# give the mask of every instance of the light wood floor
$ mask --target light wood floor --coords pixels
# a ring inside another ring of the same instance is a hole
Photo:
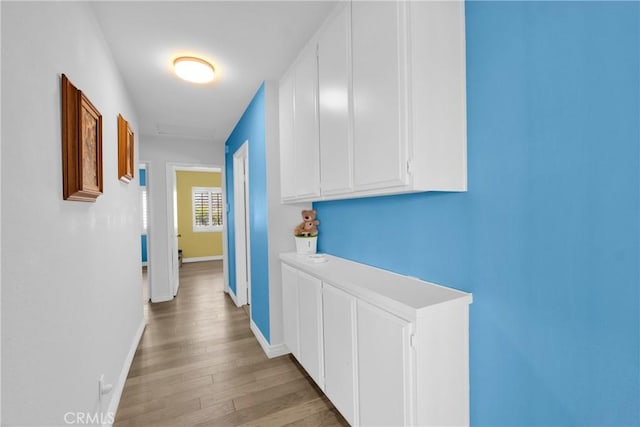
[[[125,386],[114,426],[232,426],[242,425],[265,426],[301,425],[312,426],[347,426],[346,422],[299,365],[289,356],[268,359],[250,330],[248,314],[242,309],[236,308],[230,298],[224,294],[221,261],[184,264],[181,270],[179,295],[172,302],[146,305],[147,326],[137,351]]]

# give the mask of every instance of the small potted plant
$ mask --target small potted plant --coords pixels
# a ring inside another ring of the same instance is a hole
[[[318,228],[319,222],[316,218],[316,210],[303,210],[302,213],[303,222],[294,228],[294,233],[296,244],[296,252],[300,254],[315,254],[317,250],[317,244]]]

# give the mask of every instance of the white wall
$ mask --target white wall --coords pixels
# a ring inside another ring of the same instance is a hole
[[[295,242],[293,236],[293,228],[302,221],[301,210],[312,208],[309,203],[283,205],[281,201],[280,161],[279,140],[279,90],[278,82],[268,81],[265,84],[265,121],[266,133],[265,138],[266,146],[268,213],[269,286],[270,343],[272,347],[283,343],[282,302],[282,284],[279,254],[285,252],[295,252]]]
[[[139,188],[135,183],[125,184],[117,179],[117,114],[122,113],[137,130],[137,117],[96,21],[86,3],[66,2],[42,2],[36,3],[2,2],[2,179],[2,425],[65,425],[65,413],[106,411],[115,407],[130,358],[144,323],[141,296]],[[65,73],[76,86],[84,91],[103,116],[103,164],[104,194],[94,203],[62,201],[60,73]],[[107,383],[116,384],[116,390],[98,402],[98,378],[103,372]]]
[[[2,341],[0,338],[0,384],[2,384]],[[2,286],[1,273],[2,255],[1,244],[0,247],[0,296],[2,293]],[[2,423],[2,387],[0,386],[0,424]],[[2,331],[2,311],[1,296],[0,299],[0,331]],[[0,101],[0,129],[2,129],[2,116],[1,112],[2,110],[1,106],[2,104]],[[1,196],[0,198],[0,224],[2,223],[1,218],[2,217],[1,213],[2,209]],[[0,150],[0,189],[1,187],[1,169],[1,147]],[[2,17],[2,8],[0,4],[0,24]],[[2,92],[1,88],[3,84],[0,84],[0,100],[1,98]],[[2,67],[0,67],[0,80],[1,82],[2,70],[1,72]],[[0,242],[2,241],[1,232],[1,226],[0,229]],[[1,142],[1,135],[0,140]]]
[[[167,216],[167,162],[206,166],[224,166],[224,147],[211,141],[188,139],[183,140],[176,138],[143,135],[140,139],[140,159],[148,163],[149,227],[149,238],[148,247],[149,251],[150,291],[152,302],[167,301],[173,299],[173,292],[170,281],[171,273],[171,261],[168,254],[169,238]]]

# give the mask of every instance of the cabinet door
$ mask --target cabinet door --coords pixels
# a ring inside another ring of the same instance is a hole
[[[300,361],[298,330],[298,297],[297,270],[285,264],[281,264],[282,278],[283,315],[283,331],[285,344],[291,353]]]
[[[324,282],[322,292],[323,298],[324,353],[325,371],[325,393],[348,422],[352,425],[357,425],[356,417],[356,374],[355,357],[356,353],[355,342],[355,319],[356,303],[354,297]]]
[[[318,90],[319,120],[321,193],[325,195],[345,193],[352,190],[352,150],[349,120],[350,120],[349,63],[350,38],[349,33],[350,7],[344,7],[323,31],[319,37],[318,46]]]
[[[299,361],[315,382],[323,389],[323,344],[322,321],[322,308],[321,281],[305,273],[298,271],[299,331],[299,338],[300,356]]]
[[[357,344],[358,366],[359,420],[361,425],[399,426],[411,424],[411,384],[412,372],[409,337],[411,332],[411,324],[391,314],[358,299],[357,304]]]
[[[279,93],[279,118],[280,140],[280,157],[281,179],[281,195],[282,199],[287,199],[295,196],[294,178],[295,174],[295,157],[293,133],[294,117],[294,77],[291,72],[280,82]]]
[[[299,198],[319,196],[320,192],[319,159],[319,149],[317,111],[317,58],[314,44],[305,50],[295,66],[294,105],[294,127],[295,161],[293,165],[295,169],[294,181],[296,196]]]
[[[352,6],[352,56],[354,119],[354,190],[365,190],[405,185],[407,176],[406,97],[404,96],[406,81],[405,77],[406,45],[405,5],[401,2],[388,1],[378,2],[365,2],[353,1]]]

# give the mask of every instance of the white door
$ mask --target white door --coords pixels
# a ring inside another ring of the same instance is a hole
[[[344,193],[352,190],[352,145],[349,121],[350,117],[349,71],[350,37],[349,39],[350,9],[347,4],[320,35],[318,43],[318,93],[320,153],[320,165],[321,191],[323,195]]]
[[[321,294],[322,284],[320,280],[298,270],[299,335],[300,356],[299,360],[301,364],[322,390],[324,388],[323,373],[323,344],[322,321],[322,296]]]
[[[406,57],[403,31],[405,6],[403,2],[386,1],[376,2],[366,2],[354,1],[352,5],[352,51],[354,127],[354,186],[356,190],[375,189],[402,185],[406,184],[407,168],[407,141],[404,103],[406,99],[404,95],[406,80],[404,74]]]
[[[324,356],[325,376],[325,393],[351,426],[360,424],[355,419],[357,412],[356,382],[357,374],[355,363],[356,359],[356,327],[355,323],[356,309],[356,301],[354,297],[330,285],[323,283],[322,295],[323,299]]]
[[[282,278],[283,314],[283,323],[284,343],[292,354],[300,361],[298,331],[298,297],[297,270],[285,264],[281,264]]]
[[[179,264],[178,253],[179,245],[178,238],[180,237],[178,233],[177,195],[176,165],[167,164],[167,179],[169,194],[167,198],[168,205],[167,210],[168,228],[169,232],[168,241],[169,242],[168,249],[170,287],[175,297],[177,295],[179,287]]]
[[[238,306],[250,304],[250,267],[249,224],[249,202],[248,185],[249,178],[248,157],[248,142],[246,142],[233,154],[234,194],[234,217],[235,251],[236,294]]]
[[[411,424],[411,392],[410,323],[367,303],[357,300],[357,338],[359,413],[359,424],[366,426],[399,426]]]

